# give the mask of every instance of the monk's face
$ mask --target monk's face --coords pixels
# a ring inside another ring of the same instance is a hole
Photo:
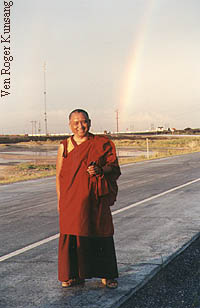
[[[74,112],[71,116],[71,118],[69,124],[71,130],[75,137],[81,138],[86,136],[89,130],[90,126],[90,119],[88,119],[84,113]]]

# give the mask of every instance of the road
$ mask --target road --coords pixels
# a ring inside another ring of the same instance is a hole
[[[157,270],[162,263],[199,232],[199,223],[200,209],[199,205],[200,189],[200,153],[191,154],[128,165],[122,167],[122,175],[119,180],[119,195],[116,204],[112,209],[115,228],[115,242],[120,275],[118,290],[106,290],[97,279],[88,280],[84,288],[80,287],[63,290],[57,280],[57,235],[59,231],[56,205],[55,178],[49,178],[8,185],[0,186],[0,282],[0,307],[39,307],[43,308],[56,307],[88,307],[92,308],[101,307],[117,307],[128,295],[132,291],[140,285]]]
[[[120,308],[190,308],[200,308],[200,265],[199,258],[200,236],[194,241],[166,266],[141,288],[130,297]]]

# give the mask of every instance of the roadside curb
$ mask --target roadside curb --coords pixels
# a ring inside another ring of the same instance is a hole
[[[115,303],[110,306],[110,308],[119,308],[127,301],[138,291],[144,286],[158,273],[163,269],[177,257],[183,252],[194,242],[199,238],[200,238],[200,232],[199,232],[196,234],[187,242],[180,248],[170,256],[160,265],[159,265],[148,274],[147,275],[141,282],[139,282],[137,286],[132,289],[120,299]]]

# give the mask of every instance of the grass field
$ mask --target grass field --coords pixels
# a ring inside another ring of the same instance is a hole
[[[155,136],[146,138],[145,136],[139,138],[132,136],[132,138],[117,138],[113,139],[117,149],[129,149],[141,152],[141,155],[137,156],[129,157],[119,157],[119,161],[120,165],[131,163],[135,163],[151,159],[155,159],[177,155],[179,155],[196,152],[200,152],[200,136],[194,137],[157,137]],[[0,184],[6,184],[21,181],[45,177],[51,176],[55,176],[56,169],[55,164],[56,158],[49,160],[48,158],[44,159],[34,159],[31,161],[25,163],[21,163],[14,166],[8,166],[0,170],[1,173],[0,178]],[[34,146],[35,147],[46,146],[47,143],[43,142],[27,142],[22,145],[30,148]],[[53,146],[60,144],[54,141],[52,142]],[[147,144],[148,148],[149,152],[147,152]],[[5,144],[0,146],[5,147]],[[51,144],[48,140],[48,144]],[[20,147],[22,144],[20,142]]]

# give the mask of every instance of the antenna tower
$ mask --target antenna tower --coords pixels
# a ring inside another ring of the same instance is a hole
[[[45,128],[45,132],[46,136],[48,134],[47,123],[47,119],[46,104],[46,63],[44,63],[44,116]]]

